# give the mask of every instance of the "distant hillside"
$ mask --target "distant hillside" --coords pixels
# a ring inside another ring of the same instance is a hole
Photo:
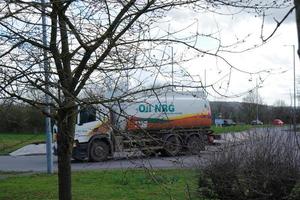
[[[257,105],[252,103],[238,102],[213,101],[210,102],[212,114],[213,119],[219,117],[232,119],[237,122],[244,123],[249,123],[257,117]],[[281,119],[286,123],[291,123],[292,117],[292,107],[279,107],[264,105],[258,105],[258,118],[265,123],[271,123],[273,119],[277,118]],[[300,111],[298,108],[296,114],[298,123],[300,120]]]

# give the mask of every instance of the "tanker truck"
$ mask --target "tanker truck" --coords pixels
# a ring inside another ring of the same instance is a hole
[[[158,154],[165,156],[174,156],[185,153],[196,154],[205,149],[205,145],[213,142],[212,132],[210,128],[212,122],[209,103],[203,95],[187,94],[180,94],[176,93],[157,97],[150,97],[138,101],[121,103],[109,107],[97,106],[90,106],[79,108],[75,130],[74,144],[72,157],[77,160],[102,161],[113,157],[115,152],[129,152],[138,149],[147,155]]]

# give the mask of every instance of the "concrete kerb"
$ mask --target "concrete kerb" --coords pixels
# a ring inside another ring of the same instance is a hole
[[[15,151],[10,153],[9,155],[12,156],[19,156],[36,155],[42,155],[46,154],[46,144],[44,143],[40,143],[38,144],[30,144],[23,147]]]

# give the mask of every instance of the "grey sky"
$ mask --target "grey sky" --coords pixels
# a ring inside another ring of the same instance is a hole
[[[260,86],[259,92],[263,99],[264,103],[272,104],[277,100],[284,100],[289,106],[291,93],[293,92],[292,47],[287,45],[296,44],[297,37],[294,13],[292,13],[285,22],[278,30],[276,34],[267,43],[260,47],[241,53],[231,53],[221,52],[220,54],[231,64],[238,69],[250,72],[263,71],[269,71],[269,73],[251,74],[243,73],[233,69],[227,64],[222,61],[211,56],[205,56],[186,63],[184,67],[192,74],[199,77],[203,82],[204,78],[204,73],[206,70],[206,83],[210,84],[214,82],[229,73],[231,68],[231,75],[215,85],[219,92],[226,96],[234,97],[239,96],[235,98],[225,98],[210,90],[209,100],[226,100],[241,101],[248,91],[254,88],[257,82]],[[222,45],[229,45],[235,43],[236,41],[245,39],[245,41],[226,50],[236,51],[245,49],[262,44],[261,38],[261,32],[262,18],[255,16],[255,13],[250,13],[244,12],[231,16],[220,15],[208,12],[188,12],[184,9],[175,9],[167,17],[162,20],[164,22],[163,29],[179,30],[188,25],[191,25],[188,30],[182,32],[181,35],[190,34],[197,31],[201,34],[211,34],[220,39]],[[267,10],[263,32],[265,38],[275,29],[276,23],[274,19],[280,21],[291,7],[283,9],[273,9]],[[199,48],[205,49],[214,49],[218,44],[216,40],[204,38],[197,44]],[[300,74],[298,59],[296,59],[297,70],[296,74]],[[180,48],[175,48],[178,55],[180,52]]]

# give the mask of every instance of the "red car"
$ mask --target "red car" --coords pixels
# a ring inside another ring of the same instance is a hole
[[[277,125],[281,126],[285,124],[284,123],[282,120],[278,119],[274,119],[272,123],[273,125]]]

